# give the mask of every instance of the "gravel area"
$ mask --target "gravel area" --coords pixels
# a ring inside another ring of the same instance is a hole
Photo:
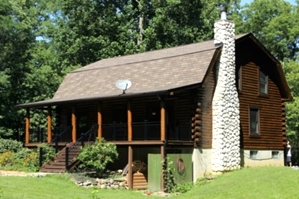
[[[28,172],[18,171],[14,171],[0,170],[0,176],[37,176],[41,177],[39,176],[44,176],[50,173],[34,172]]]

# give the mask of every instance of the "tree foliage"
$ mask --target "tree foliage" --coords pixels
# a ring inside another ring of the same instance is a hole
[[[24,110],[19,110],[14,107],[18,104],[48,99],[51,99],[66,73],[74,69],[105,58],[181,45],[213,38],[213,24],[219,17],[219,5],[228,5],[228,18],[236,23],[236,33],[252,32],[269,50],[280,61],[284,63],[285,72],[295,100],[287,105],[288,115],[288,134],[296,132],[297,125],[296,118],[298,118],[296,100],[299,94],[297,90],[296,75],[298,61],[299,35],[299,11],[298,0],[294,6],[284,0],[255,0],[250,4],[240,8],[240,0],[106,0],[55,0],[51,1],[33,0],[1,0],[0,5],[0,75],[0,137],[16,138],[18,131],[23,131],[24,125]],[[33,110],[30,122],[32,127],[46,127],[45,112],[41,110]]]
[[[298,54],[299,46],[299,15],[298,6],[291,5],[289,2],[282,0],[255,0],[250,4],[246,4],[244,8],[241,10],[240,15],[235,16],[236,25],[236,29],[237,33],[241,33],[252,32],[267,48],[278,60],[282,61],[285,59],[290,59],[294,60]]]

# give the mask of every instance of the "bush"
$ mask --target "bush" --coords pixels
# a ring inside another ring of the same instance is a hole
[[[30,152],[26,154],[24,158],[22,159],[22,163],[21,163],[24,169],[21,170],[32,171],[38,171],[39,169],[39,160],[38,153],[35,151],[30,151]]]
[[[39,168],[39,161],[37,152],[34,150],[26,148],[24,148],[22,143],[14,140],[8,139],[0,139],[0,167],[3,169],[9,170],[30,171],[37,171]]]
[[[42,147],[42,154],[43,152],[42,159],[42,163],[44,164],[48,162],[53,159],[56,155],[55,148],[51,146],[45,144],[39,145],[38,148],[38,153]]]
[[[9,152],[7,151],[17,152],[23,149],[23,143],[15,140],[9,139],[4,139],[0,138],[0,153]]]
[[[174,187],[174,192],[183,193],[185,193],[193,188],[194,186],[192,182],[188,182],[190,183],[185,183],[177,184],[175,188]]]
[[[113,163],[114,161],[118,156],[116,145],[112,143],[105,143],[105,140],[102,138],[101,140],[97,139],[94,144],[88,145],[84,147],[81,147],[81,150],[79,155],[77,159],[81,161],[80,168],[91,168],[95,170],[98,175],[102,175],[105,170],[108,163]]]
[[[11,151],[7,151],[3,153],[0,156],[0,166],[1,168],[14,165],[16,164],[17,160],[15,156],[15,153]]]

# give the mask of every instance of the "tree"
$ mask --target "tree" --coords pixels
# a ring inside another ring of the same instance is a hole
[[[29,71],[26,63],[31,58],[30,53],[31,44],[36,40],[34,34],[36,22],[34,5],[34,1],[11,1],[5,0],[0,2],[0,48],[4,50],[0,53],[0,71],[1,77],[0,82],[0,90],[2,91],[0,94],[1,105],[0,110],[0,137],[9,137],[17,133],[20,123],[20,113],[13,107],[19,102],[20,96],[22,96],[24,92],[22,88],[22,82],[25,77],[25,73]]]
[[[293,96],[293,101],[286,104],[286,109],[287,129],[287,133],[288,139],[290,139],[292,144],[296,146],[297,148],[299,145],[299,119],[298,121],[299,115],[299,81],[298,83],[299,75],[299,63],[296,61],[291,61],[284,63],[284,69],[289,86]]]
[[[267,48],[277,59],[281,61],[285,59],[295,59],[299,49],[299,13],[298,8],[283,0],[255,0],[250,4],[246,4],[238,16],[235,16],[236,28],[237,33],[241,33],[252,32]]]

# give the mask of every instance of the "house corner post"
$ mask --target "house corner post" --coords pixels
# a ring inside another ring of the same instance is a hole
[[[101,139],[102,137],[102,116],[101,107],[101,103],[98,103],[97,112],[97,118],[98,130],[97,134],[99,135],[97,135],[98,139]]]
[[[29,142],[29,137],[30,135],[29,136],[30,131],[29,133],[30,129],[30,109],[28,108],[26,108],[26,112],[25,127],[25,144],[28,144]]]
[[[48,119],[47,126],[47,141],[49,144],[52,140],[52,115],[51,106],[48,106],[48,112],[47,121]]]
[[[77,131],[76,128],[76,117],[75,106],[73,106],[72,109],[72,142],[76,142],[77,141],[76,138]]]

